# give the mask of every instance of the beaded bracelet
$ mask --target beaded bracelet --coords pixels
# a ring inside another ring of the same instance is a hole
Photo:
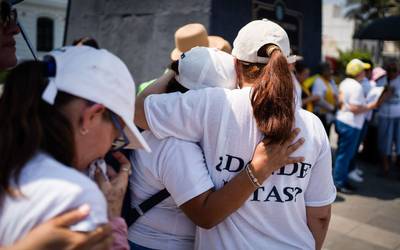
[[[250,168],[251,164],[252,163],[248,163],[245,168],[245,170],[248,176],[255,187],[258,188],[262,187],[262,186],[259,182],[258,180],[255,176]]]

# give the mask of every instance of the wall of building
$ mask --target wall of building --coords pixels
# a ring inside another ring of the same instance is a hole
[[[109,1],[105,0],[70,0],[70,12],[67,36],[67,42],[70,43],[73,39],[83,36],[92,36],[97,39],[101,47],[106,48],[120,56],[127,63],[137,83],[159,76],[170,62],[169,55],[174,47],[174,34],[177,28],[191,22],[201,22],[208,30],[210,35],[220,35],[232,43],[239,29],[253,19],[264,17],[255,15],[255,6],[265,5],[272,9],[276,3],[280,2],[285,8],[285,18],[289,17],[296,20],[298,27],[286,23],[296,38],[299,52],[304,56],[307,63],[314,68],[321,60],[321,0],[304,0],[300,1],[294,0],[278,1],[272,0],[187,0],[183,1],[175,0],[148,0],[144,1],[130,0]],[[276,21],[273,16],[268,18]]]
[[[211,10],[211,0],[193,0],[189,1],[171,0],[121,0],[117,1],[95,0],[71,0],[69,24],[67,36],[67,42],[69,43],[76,38],[83,36],[92,36],[97,39],[101,47],[108,49],[122,58],[122,59],[129,67],[137,83],[145,81],[160,76],[163,72],[165,68],[170,62],[170,53],[174,48],[174,34],[177,28],[191,22],[198,22],[203,24],[207,29],[209,26],[209,18]]]
[[[18,17],[20,22],[23,26],[25,31],[31,42],[37,54],[42,57],[46,52],[38,52],[36,51],[37,45],[37,19],[40,17],[46,17],[51,18],[54,22],[54,42],[53,47],[56,48],[62,46],[63,42],[64,30],[65,26],[66,10],[68,0],[26,0],[16,6],[18,13]],[[19,60],[32,59],[32,56],[25,42],[22,37],[22,35],[18,35],[16,39],[17,56]]]
[[[324,56],[338,57],[339,55],[338,50],[346,51],[353,49],[353,35],[355,27],[355,21],[350,19],[345,18],[345,15],[343,6],[338,4],[328,3],[330,4],[324,4],[323,9],[323,16],[322,23],[323,27],[322,34],[323,41],[322,52]]]
[[[304,0],[300,1],[292,0],[279,1],[273,0],[214,0],[212,6],[211,25],[210,29],[212,34],[219,34],[225,37],[232,43],[239,29],[253,19],[267,18],[281,24],[287,31],[292,44],[299,54],[303,55],[307,64],[313,67],[319,64],[321,57],[321,30],[322,32],[321,20],[322,16],[321,11],[321,0]],[[275,7],[278,4],[284,5],[284,11],[283,18],[281,21],[276,14]],[[270,11],[256,11],[256,7],[257,9],[264,8]]]

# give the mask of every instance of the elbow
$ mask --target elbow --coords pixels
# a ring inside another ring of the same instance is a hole
[[[147,129],[143,121],[145,120],[144,107],[144,97],[140,96],[139,95],[136,99],[135,104],[135,110],[134,121],[135,125],[141,128],[142,129]]]
[[[210,229],[214,227],[222,221],[223,220],[218,220],[220,219],[210,217],[209,213],[208,215],[204,215],[200,216],[197,218],[191,218],[192,222],[198,226],[204,229]]]
[[[208,229],[207,230],[212,228],[218,224],[218,222],[208,219],[204,219],[200,220],[194,223],[198,226],[204,229]]]

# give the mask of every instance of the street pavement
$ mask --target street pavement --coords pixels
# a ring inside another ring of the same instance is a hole
[[[364,172],[364,183],[358,184],[358,191],[351,195],[346,195],[339,193],[337,199],[333,205],[330,225],[323,249],[328,250],[384,250],[391,249],[400,250],[400,170],[392,166],[389,178],[377,177],[379,163],[364,162],[359,160],[358,165]]]

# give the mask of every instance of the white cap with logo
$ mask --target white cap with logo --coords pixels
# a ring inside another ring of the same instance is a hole
[[[195,47],[181,55],[178,68],[180,74],[176,76],[176,80],[182,85],[188,89],[194,90],[209,87],[218,87],[230,89],[236,88],[237,84],[237,80],[235,68],[234,57],[227,53],[215,48],[199,47]]]
[[[134,124],[135,96],[135,83],[125,64],[117,57],[106,50],[102,49],[97,49],[86,46],[72,46],[61,48],[53,51],[49,54],[55,59],[56,67],[55,76],[49,79],[49,83],[42,96],[45,101],[53,105],[58,91],[62,91],[81,98],[103,105],[122,119],[126,125],[124,130],[130,142],[126,148],[143,148],[150,153],[150,148]]]
[[[242,61],[253,63],[267,63],[268,59],[267,57],[261,57],[257,54],[260,48],[267,44],[273,44],[278,46],[286,57],[289,63],[295,62],[295,57],[290,55],[290,44],[289,39],[287,34],[283,28],[277,24],[271,21],[266,19],[256,20],[249,23],[242,28],[235,39],[233,45],[232,55],[238,59]]]

